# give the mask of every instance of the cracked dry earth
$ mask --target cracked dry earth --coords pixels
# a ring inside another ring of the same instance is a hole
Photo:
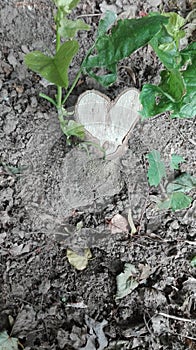
[[[157,211],[153,198],[160,194],[148,188],[145,156],[152,148],[159,150],[167,164],[171,153],[181,154],[186,160],[181,170],[193,174],[195,163],[195,145],[189,141],[195,138],[195,120],[169,120],[167,115],[142,122],[138,122],[129,141],[129,148],[125,154],[114,161],[105,161],[88,155],[78,147],[68,147],[59,127],[54,109],[38,96],[40,91],[53,96],[55,91],[53,86],[44,86],[40,77],[26,69],[23,61],[25,53],[35,49],[46,51],[47,47],[52,50],[55,38],[53,23],[52,2],[48,0],[32,1],[0,0],[0,46],[0,268],[0,332],[6,331],[20,342],[17,348],[26,350],[131,349],[174,350],[196,349],[196,272],[189,262],[195,254],[196,214],[195,192],[190,208],[177,212]],[[118,15],[127,11],[137,17],[141,11],[147,12],[162,9],[166,11],[175,11],[185,17],[191,11],[191,4],[187,1],[136,0],[98,1],[85,0],[80,2],[73,15],[77,16],[84,15],[85,21],[91,25],[91,31],[78,33],[81,48],[70,69],[70,80],[72,80],[86,51],[94,38],[99,16],[108,9],[115,11]],[[118,81],[106,91],[87,77],[83,77],[68,101],[68,106],[73,106],[82,92],[94,88],[114,99],[124,88],[133,87],[140,89],[145,82],[157,83],[160,64],[146,47],[120,63]],[[117,291],[117,277],[124,269],[127,263],[134,265],[137,287],[128,295],[120,299],[115,298]],[[130,208],[137,231],[132,237],[129,232],[111,233],[109,222],[116,213],[127,218]],[[91,251],[92,257],[84,271],[78,271],[69,264],[66,255],[67,247],[79,252],[88,247]],[[127,72],[125,66],[130,67],[135,75],[134,82]]]

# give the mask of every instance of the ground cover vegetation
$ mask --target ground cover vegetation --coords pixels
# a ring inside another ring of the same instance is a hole
[[[99,23],[95,42],[88,51],[74,80],[73,84],[69,87],[68,72],[70,62],[79,50],[79,44],[74,38],[78,30],[90,30],[89,26],[81,19],[69,20],[67,17],[79,1],[55,0],[56,10],[54,17],[56,28],[56,50],[55,55],[49,56],[39,51],[32,52],[26,55],[25,62],[28,67],[49,81],[57,86],[57,93],[54,99],[41,93],[40,95],[48,100],[57,108],[60,125],[69,143],[72,136],[84,139],[84,130],[83,126],[72,120],[65,119],[69,114],[64,107],[65,103],[78,81],[82,73],[90,75],[106,88],[115,82],[117,78],[117,66],[119,61],[129,56],[138,49],[149,44],[158,56],[164,67],[160,74],[160,85],[144,84],[140,96],[140,100],[143,108],[141,114],[143,120],[168,111],[171,118],[193,118],[196,114],[196,99],[195,80],[196,58],[196,43],[192,43],[183,49],[180,49],[180,41],[185,35],[185,30],[182,29],[185,24],[185,19],[173,12],[169,13],[153,13],[138,19],[127,19],[117,20],[115,13],[108,11],[105,16]],[[166,209],[178,210],[188,207],[191,202],[191,198],[184,194],[185,189],[190,191],[195,185],[195,179],[185,174],[173,181],[179,181],[179,186],[168,187],[169,194],[160,207]],[[159,159],[158,152],[154,151],[147,158],[151,160],[149,174],[159,174],[161,179],[153,181],[151,176],[149,180],[150,185],[157,186],[165,174],[165,168]],[[61,95],[65,88],[65,96]],[[105,71],[100,75],[100,70]]]
[[[82,74],[91,76],[106,88],[112,85],[117,80],[117,68],[120,61],[129,56],[138,49],[146,45],[150,45],[162,63],[163,69],[160,74],[160,81],[158,85],[147,84],[143,85],[140,96],[140,100],[143,108],[141,112],[142,120],[152,118],[152,124],[154,121],[153,117],[166,112],[170,118],[194,118],[196,114],[195,70],[196,66],[196,43],[192,43],[181,49],[181,40],[185,35],[185,20],[175,12],[165,13],[153,13],[138,19],[131,19],[119,20],[113,12],[108,11],[99,23],[95,42],[86,54],[71,86],[68,77],[68,71],[70,63],[79,50],[79,45],[75,37],[78,30],[90,30],[89,26],[82,20],[71,20],[67,18],[80,0],[54,0],[56,7],[54,16],[56,35],[56,45],[55,52],[51,55],[36,51],[27,54],[24,61],[28,67],[56,86],[56,96],[52,98],[40,92],[40,96],[46,99],[56,108],[62,132],[66,135],[68,145],[72,143],[72,138],[76,137],[80,140],[84,139],[84,127],[69,118],[70,116],[65,106],[68,98],[73,91]],[[191,205],[192,198],[188,193],[196,187],[196,178],[185,172],[181,172],[181,165],[189,160],[178,154],[172,154],[171,158],[163,161],[163,155],[153,148],[146,156],[147,164],[147,176],[150,187],[155,189],[159,188],[160,195],[156,197],[157,207],[162,210],[169,210],[173,212],[187,208]],[[115,300],[119,301],[137,289],[138,285],[143,288],[149,280],[152,289],[154,275],[159,273],[160,265],[150,272],[149,266],[140,264],[139,269],[134,264],[125,262],[123,269],[115,270],[116,295]],[[4,329],[12,328],[14,321],[11,317],[5,321],[10,324],[5,328],[1,319],[0,350],[15,350],[24,348],[19,337]],[[80,272],[86,268],[89,262],[94,260],[94,249],[85,248],[84,254],[77,254],[74,250],[67,248],[66,255],[70,265]],[[91,334],[86,344],[82,348],[87,349],[89,344],[99,342],[99,345],[92,345],[92,349],[100,345],[100,349],[107,348],[107,340],[103,331],[106,321],[96,322],[86,317],[86,324],[93,334],[96,334],[96,342]],[[188,279],[183,286],[183,276],[176,276],[176,288],[171,289],[172,296],[170,296],[169,285],[169,276],[165,289],[166,297],[171,299],[171,306],[176,297],[178,284],[188,291],[193,281]],[[151,320],[160,333],[164,344],[168,342],[163,336],[163,323],[159,322],[160,313],[152,317],[146,325],[148,331]],[[0,165],[11,176],[21,176],[23,168],[11,166],[2,161]],[[64,349],[63,341],[68,335],[58,332],[58,348]],[[74,335],[77,341],[82,339],[82,335],[78,333],[80,323],[77,319]],[[187,336],[185,346],[194,349],[194,338]],[[130,213],[129,223],[131,235],[137,234],[132,218]],[[48,302],[50,295],[50,288],[46,286],[42,296]],[[124,340],[117,345],[112,345],[108,349],[124,348],[127,344]],[[189,257],[190,266],[196,268],[196,258],[194,254]],[[75,307],[85,307],[82,302],[77,304],[72,301],[70,305]],[[48,264],[52,263],[53,256],[48,247],[46,256],[51,255]],[[190,320],[176,316],[179,322],[192,322]],[[168,259],[172,253],[177,247],[172,246],[168,254]],[[54,289],[61,289],[63,283],[61,279],[61,285],[54,284]],[[158,300],[161,295],[157,290],[154,297]],[[69,305],[66,299],[62,297],[60,302],[65,304]],[[191,297],[188,302],[186,299],[182,307],[186,308],[186,303],[191,303]],[[68,326],[68,334],[72,326],[72,319]],[[21,340],[25,342],[29,335],[25,335]],[[63,275],[65,262],[62,258],[62,266]],[[53,317],[53,309],[47,316]],[[158,344],[153,334],[154,345]],[[59,266],[56,276],[61,273]],[[148,293],[145,301],[148,306]],[[171,315],[161,314],[166,318]],[[46,331],[52,334],[53,329]],[[141,339],[145,336],[141,332]],[[65,347],[69,346],[65,340]],[[63,250],[63,258],[66,251]],[[180,305],[180,297],[177,301]],[[175,342],[171,349],[175,348]],[[111,312],[117,313],[116,309]],[[31,333],[27,328],[27,333]]]

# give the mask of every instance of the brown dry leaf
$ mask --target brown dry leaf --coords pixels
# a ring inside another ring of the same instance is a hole
[[[110,228],[112,234],[121,233],[129,233],[128,224],[128,222],[126,218],[119,214],[116,214],[111,220],[109,224],[109,228]]]

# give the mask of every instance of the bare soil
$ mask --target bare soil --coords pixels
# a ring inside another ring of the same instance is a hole
[[[78,146],[67,146],[65,138],[60,129],[55,111],[48,102],[39,97],[39,91],[55,96],[54,86],[44,86],[41,78],[27,69],[24,64],[24,54],[32,50],[53,51],[55,38],[52,0],[32,1],[0,0],[0,35],[1,39],[0,66],[0,332],[5,330],[20,341],[19,349],[32,350],[55,350],[134,349],[173,350],[196,349],[196,305],[195,300],[196,272],[189,262],[195,254],[196,210],[195,192],[190,208],[178,212],[158,211],[154,201],[160,194],[159,190],[153,190],[148,187],[145,155],[153,149],[159,150],[168,165],[171,153],[181,154],[187,161],[180,169],[193,174],[195,163],[195,147],[192,141],[195,136],[195,121],[171,119],[166,115],[143,122],[138,122],[129,141],[129,147],[125,155],[113,161],[105,161],[87,153]],[[78,38],[81,48],[70,69],[70,81],[72,81],[87,50],[93,41],[100,15],[108,9],[114,10],[119,15],[125,12],[137,17],[143,12],[162,10],[177,12],[185,17],[192,10],[189,1],[139,0],[97,1],[83,0],[77,7],[73,16],[83,16],[92,29],[88,32],[80,32]],[[119,65],[118,80],[108,91],[84,75],[69,100],[66,107],[73,107],[82,92],[94,88],[114,98],[126,87],[142,88],[143,83],[157,83],[160,63],[147,47],[134,54]],[[125,263],[134,264],[138,287],[122,299],[116,300],[117,284],[116,278],[124,269]],[[137,231],[135,235],[125,232],[112,234],[108,223],[117,212],[127,219],[130,208]],[[93,255],[85,270],[79,272],[69,264],[66,255],[67,247],[79,252],[88,247]],[[135,78],[131,77],[127,68],[131,68]]]

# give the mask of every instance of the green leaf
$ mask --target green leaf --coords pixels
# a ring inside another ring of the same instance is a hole
[[[0,349],[3,350],[18,350],[18,339],[16,338],[10,337],[7,333],[6,331],[0,333]]]
[[[174,12],[167,12],[169,13],[164,13],[165,16],[169,17],[169,22],[165,26],[167,30],[168,34],[172,36],[176,43],[177,47],[179,47],[179,43],[180,39],[184,37],[186,33],[185,32],[184,30],[180,30],[184,25],[186,21],[185,20],[185,19],[176,13]]]
[[[162,161],[160,157],[160,153],[156,150],[153,150],[153,151],[147,154],[146,158],[147,158],[149,162],[149,166],[147,176],[148,174],[148,179],[150,186],[158,186],[160,183],[162,179],[162,178],[166,176],[165,166],[163,161]]]
[[[110,11],[106,11],[105,16],[104,18],[99,21],[99,23],[97,31],[97,39],[106,33],[109,29],[115,22],[117,18],[117,16],[114,12]]]
[[[181,74],[178,69],[174,69],[169,71],[167,70],[161,71],[161,82],[159,86],[159,87],[162,91],[163,95],[164,95],[170,100],[175,103],[175,102],[179,102],[185,93],[186,92],[183,78]]]
[[[142,119],[143,120],[162,113],[171,110],[173,105],[172,101],[167,98],[163,93],[161,89],[157,86],[149,84],[145,84],[142,89],[141,93],[140,94],[140,101],[143,107],[143,108],[140,112]]]
[[[116,279],[117,283],[117,290],[116,299],[121,299],[131,293],[139,284],[135,278],[134,277],[137,272],[134,265],[127,263],[125,263],[124,268],[124,272],[118,275]]]
[[[70,136],[71,137],[74,136],[82,140],[84,139],[85,135],[85,133],[84,126],[78,123],[73,120],[68,120],[70,121],[64,120],[64,122],[60,122],[60,125],[63,132],[66,136],[69,141]]]
[[[141,114],[143,119],[149,118],[156,115],[166,111],[171,111],[171,117],[173,118],[177,117],[184,118],[194,118],[196,115],[196,81],[195,77],[196,65],[196,58],[192,57],[192,63],[189,64],[186,69],[180,72],[178,70],[166,71],[162,74],[162,80],[159,86],[152,85],[148,84],[144,85],[142,91],[140,95],[140,100],[143,107]]]
[[[92,258],[92,256],[91,252],[89,248],[85,248],[84,251],[84,255],[80,255],[75,252],[72,250],[68,248],[67,251],[67,255],[66,253],[69,263],[78,270],[83,270],[87,267],[88,263],[88,260]]]
[[[77,52],[79,47],[77,41],[71,40],[73,41],[68,41],[62,44],[60,48],[54,57],[50,57],[46,55],[39,51],[35,51],[26,55],[25,58],[25,63],[30,69],[39,74],[44,78],[50,82],[58,86],[65,87],[67,88],[69,83],[68,78],[68,68],[72,59]]]
[[[90,28],[90,26],[86,24],[83,20],[78,19],[73,21],[66,18],[62,18],[60,22],[60,25],[58,31],[61,37],[66,38],[74,38],[77,33],[77,31],[82,30],[89,30]]]
[[[191,265],[192,267],[196,267],[196,256],[194,256],[191,261]]]
[[[70,13],[72,9],[76,7],[80,0],[54,0],[54,2],[57,7],[62,9],[64,13],[65,14],[66,14]]]
[[[196,178],[187,173],[183,173],[183,174],[176,178],[171,182],[167,185],[167,193],[180,192],[186,192],[190,191],[194,188],[196,187]]]
[[[192,42],[194,43],[189,44],[186,48],[180,51],[180,52],[182,59],[181,66],[183,66],[188,60],[192,65],[192,61],[196,56],[196,42]]]
[[[176,14],[177,13],[170,13],[164,14],[165,17],[169,17],[169,20],[153,38],[150,42],[150,44],[154,50],[161,61],[168,70],[178,68],[180,64],[182,59],[180,53],[178,49],[179,43],[179,39],[184,36],[184,31],[181,31],[178,29],[182,22],[183,18]],[[155,16],[155,13],[149,15]]]
[[[171,155],[171,160],[170,165],[172,169],[177,170],[179,169],[179,164],[185,162],[186,162],[184,158],[180,155],[174,154]]]
[[[195,91],[196,85],[195,71],[196,69],[196,56],[192,58],[192,63],[188,65],[188,66],[185,71],[184,69],[182,72],[183,77],[188,91],[190,93],[194,91]]]
[[[163,24],[168,22],[167,18],[158,14],[156,17],[145,17],[137,19],[131,19],[119,20],[116,25],[112,27],[111,32],[107,34],[102,34],[98,37],[95,44],[96,54],[94,55],[89,55],[83,62],[82,66],[87,73],[98,81],[104,86],[108,86],[117,80],[117,63],[122,59],[129,56],[133,52],[139,48],[147,44],[160,29]],[[104,68],[106,72],[101,76],[97,74],[96,69]],[[103,32],[102,27],[101,28],[101,33]]]
[[[188,196],[181,192],[172,192],[174,193],[169,194],[168,198],[162,202],[160,202],[158,206],[160,210],[161,209],[170,209],[173,211],[175,211],[185,209],[189,207],[192,201],[192,198]]]

